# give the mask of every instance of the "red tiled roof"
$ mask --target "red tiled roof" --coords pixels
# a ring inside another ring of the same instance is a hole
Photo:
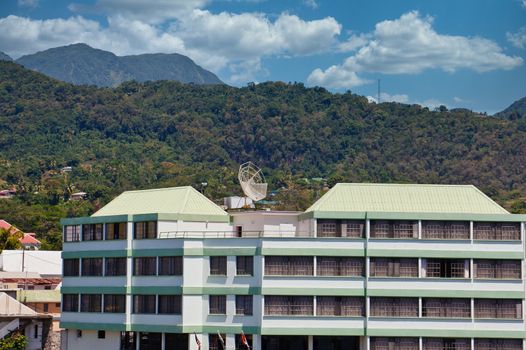
[[[41,244],[41,243],[38,239],[34,238],[31,234],[25,233],[23,238],[22,238],[19,240],[21,244]]]
[[[21,231],[11,225],[11,224],[4,220],[0,220],[0,228],[2,229],[9,230],[7,229],[12,228],[11,231],[16,232]]]

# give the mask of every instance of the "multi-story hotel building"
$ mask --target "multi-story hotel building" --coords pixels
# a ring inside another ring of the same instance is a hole
[[[61,326],[66,329],[62,340],[68,350],[97,349],[197,349],[196,336],[204,349],[221,349],[220,338],[224,340],[227,349],[243,349],[240,336],[243,331],[253,350],[523,350],[526,336],[524,316],[524,235],[526,215],[511,215],[474,186],[370,184],[342,184],[335,186],[305,212],[244,211],[228,213],[191,187],[185,187],[125,192],[90,217],[64,219],[63,281]]]

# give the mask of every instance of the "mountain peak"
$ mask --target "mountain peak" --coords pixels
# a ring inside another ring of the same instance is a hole
[[[514,102],[509,106],[507,108],[500,112],[495,114],[496,117],[510,119],[517,119],[521,118],[526,117],[526,97],[524,97]]]
[[[7,61],[12,61],[12,58],[8,55],[1,51],[0,52],[0,60]]]
[[[157,80],[173,80],[185,83],[208,84],[223,84],[216,75],[195,64],[190,58],[179,54],[163,54],[159,53],[128,56],[117,56],[111,52],[94,48],[84,43],[77,43],[69,45],[50,49],[21,57],[16,62],[26,67],[40,72],[57,79],[80,85],[96,85],[102,87],[115,86],[125,81],[134,80],[139,82]]]

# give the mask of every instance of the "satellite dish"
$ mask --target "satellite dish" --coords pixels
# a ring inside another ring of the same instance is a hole
[[[261,200],[266,197],[268,184],[266,183],[262,172],[260,168],[253,163],[249,161],[240,165],[238,176],[239,181],[243,191],[247,197],[251,198],[253,201],[257,201]]]

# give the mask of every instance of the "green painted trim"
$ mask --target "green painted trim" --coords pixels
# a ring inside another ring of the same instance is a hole
[[[146,214],[137,214],[131,215],[131,221],[135,222],[154,221],[158,221],[158,216],[160,216],[156,213],[150,213]]]
[[[499,331],[485,330],[469,330],[447,329],[410,329],[406,328],[400,329],[383,329],[367,328],[367,336],[398,337],[442,337],[477,338],[515,338],[522,339],[526,336],[524,331],[507,331],[503,330]]]
[[[414,257],[437,258],[471,258],[494,259],[524,259],[524,252],[509,252],[475,251],[465,251],[443,250],[423,250],[409,249],[405,250],[399,249],[380,249],[368,248],[368,256],[375,257]]]
[[[181,292],[185,295],[261,295],[261,287],[183,287]]]
[[[112,215],[110,216],[96,216],[86,217],[68,218],[64,218],[60,220],[61,226],[72,225],[89,224],[102,223],[106,223],[125,222],[132,221],[131,216],[127,215]]]
[[[93,323],[71,322],[64,322],[60,321],[60,328],[69,329],[92,330],[120,331],[124,331],[128,330],[125,324],[100,323]]]
[[[205,247],[201,248],[184,248],[184,256],[245,256],[251,256],[260,255],[260,249],[257,247],[220,247],[218,248]]]
[[[169,249],[134,249],[130,250],[128,256],[133,257],[155,257],[160,256],[158,257],[169,256],[183,256],[184,250],[183,248],[173,248]]]
[[[321,336],[364,336],[365,332],[363,327],[359,328],[310,328],[299,326],[295,328],[273,327],[264,327],[260,330],[262,335],[301,335],[306,336],[310,335]],[[301,319],[298,318],[298,322],[301,323]]]
[[[64,286],[60,289],[62,294],[127,294],[127,287],[122,286],[122,287],[98,286]]]
[[[264,287],[262,290],[261,294],[266,295],[295,295],[322,296],[364,296],[365,294],[364,289],[354,288],[306,288],[282,287],[276,287],[272,288]]]
[[[261,255],[278,256],[344,256],[361,257],[365,256],[365,249],[342,249],[338,248],[334,249],[330,248],[267,248],[263,247],[261,251]]]
[[[367,218],[373,220],[434,220],[457,221],[474,221],[497,222],[526,222],[526,214],[486,214],[464,213],[416,213],[400,212],[358,212],[336,211],[309,211],[299,215],[300,220],[313,218],[318,219],[363,219]]]
[[[128,290],[128,294],[145,294],[150,295],[154,294],[165,295],[178,295],[182,294],[182,286],[131,286]]]
[[[127,257],[127,250],[126,249],[122,250],[103,250],[81,251],[63,251],[61,255],[62,255],[62,259],[83,258],[87,258],[110,257]]]
[[[439,297],[462,298],[486,298],[509,299],[524,299],[524,292],[504,291],[492,291],[470,290],[455,290],[419,289],[380,289],[368,288],[367,292],[368,296],[377,297]]]
[[[255,326],[212,326],[194,325],[192,326],[183,326],[183,333],[196,333],[201,334],[205,333],[212,334],[217,334],[217,332],[231,334],[240,334],[242,330],[245,334],[260,334],[262,328]]]
[[[365,220],[368,213],[364,212],[352,212],[330,211],[326,211],[324,212],[316,211],[314,212],[309,212],[310,216],[313,218],[318,219],[342,219],[361,220]]]
[[[183,333],[183,326],[181,325],[155,325],[137,324],[132,323],[128,327],[130,331],[149,332],[156,332],[177,333]]]
[[[175,221],[180,220],[192,222],[213,222],[230,223],[230,217],[228,214],[222,215],[215,215],[193,214],[187,214],[165,213],[158,213],[157,216],[159,221]]]

